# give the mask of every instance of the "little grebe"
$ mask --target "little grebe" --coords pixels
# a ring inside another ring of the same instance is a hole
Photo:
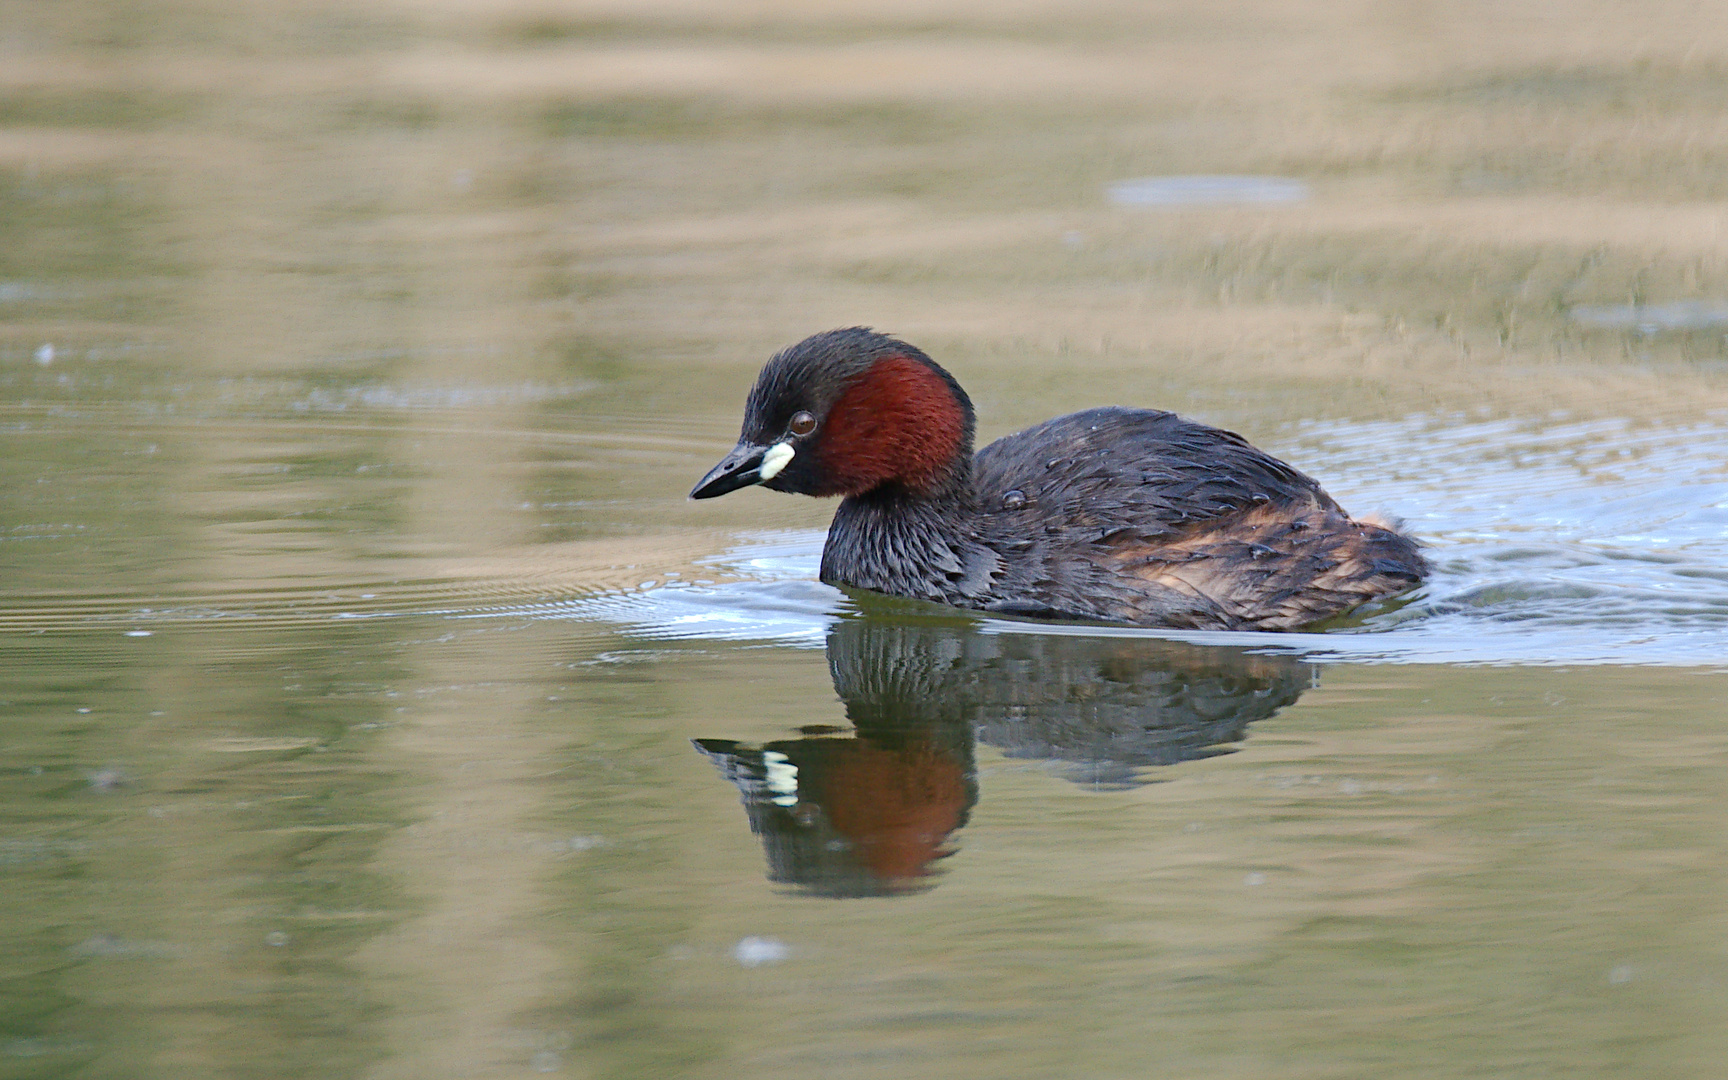
[[[776,491],[844,497],[829,530],[819,573],[824,582],[984,611],[1177,628],[1281,630],[1298,628],[1414,587],[1428,569],[1414,540],[1391,526],[1351,519],[1312,479],[1230,433],[1164,411],[1105,407],[1060,417],[999,440],[973,455],[974,411],[956,379],[916,347],[862,327],[819,333],[773,356],[750,391],[739,443],[690,493],[701,500],[759,483]]]

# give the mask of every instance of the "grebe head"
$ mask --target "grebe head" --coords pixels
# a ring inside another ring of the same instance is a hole
[[[963,487],[969,474],[975,420],[969,398],[953,378],[914,345],[856,326],[817,334],[775,355],[763,369],[749,395],[739,443],[689,494],[703,500],[756,483],[780,491],[820,496],[852,496],[894,483],[916,495],[934,496]]]

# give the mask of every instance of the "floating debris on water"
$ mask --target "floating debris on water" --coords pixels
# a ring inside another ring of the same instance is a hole
[[[178,957],[182,951],[170,942],[133,939],[127,939],[110,933],[99,933],[69,948],[68,952],[71,956],[82,959],[170,959]]]
[[[123,771],[117,767],[110,766],[90,773],[87,778],[90,787],[99,791],[113,791],[127,784],[128,780]]]
[[[744,967],[756,967],[781,962],[789,957],[791,952],[790,947],[783,942],[772,938],[752,936],[741,939],[734,950],[735,959]]]
[[[1240,175],[1173,175],[1148,177],[1114,183],[1108,187],[1108,197],[1115,205],[1166,207],[1194,205],[1215,205],[1239,203],[1260,204],[1292,203],[1306,200],[1310,194],[1309,186],[1302,181],[1287,177]]]

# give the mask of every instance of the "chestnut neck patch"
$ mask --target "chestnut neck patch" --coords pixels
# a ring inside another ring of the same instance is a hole
[[[893,480],[920,494],[933,492],[952,471],[954,460],[965,452],[967,417],[950,384],[934,369],[907,356],[891,355],[878,361],[849,387],[828,411],[819,448],[823,479],[821,495],[859,495]]]

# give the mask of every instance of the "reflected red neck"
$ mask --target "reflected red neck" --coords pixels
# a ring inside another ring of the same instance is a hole
[[[906,356],[894,355],[878,361],[849,387],[827,414],[819,451],[823,475],[822,495],[858,495],[894,481],[917,493],[934,494],[956,475],[956,461],[964,458],[967,449],[967,414],[947,380],[929,366]]]

